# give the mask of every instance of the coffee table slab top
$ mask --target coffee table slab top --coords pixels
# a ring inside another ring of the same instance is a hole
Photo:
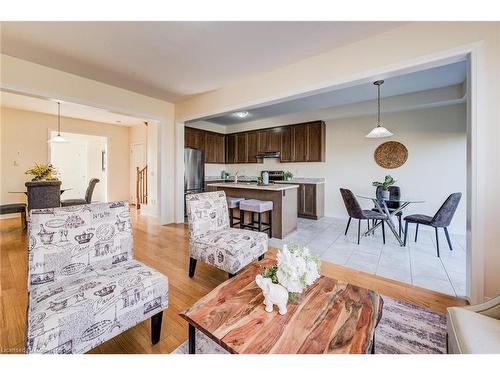
[[[288,313],[280,316],[275,305],[273,313],[265,313],[262,292],[255,282],[255,276],[274,263],[274,259],[266,259],[260,262],[253,263],[241,273],[223,283],[180,314],[183,318],[218,344],[231,353],[248,354],[265,354],[338,353],[342,354],[355,353],[371,353],[375,329],[381,317],[383,300],[376,292],[345,283],[323,276],[301,294],[297,302],[287,304]]]

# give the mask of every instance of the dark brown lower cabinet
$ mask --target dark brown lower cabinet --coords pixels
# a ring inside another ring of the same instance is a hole
[[[324,216],[324,184],[299,184],[298,195],[298,216],[300,217],[312,219],[316,220]]]

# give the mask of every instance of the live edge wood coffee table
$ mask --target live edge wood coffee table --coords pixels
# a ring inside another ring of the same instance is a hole
[[[189,354],[195,354],[195,329],[198,329],[229,352],[236,354],[267,354],[338,353],[342,354],[355,353],[374,353],[374,331],[381,317],[383,299],[375,292],[323,276],[302,293],[298,301],[287,305],[288,313],[283,316],[278,314],[276,306],[272,313],[265,312],[262,292],[255,282],[255,276],[274,263],[273,259],[266,259],[258,263],[254,263],[241,273],[220,285],[180,315],[189,322]]]

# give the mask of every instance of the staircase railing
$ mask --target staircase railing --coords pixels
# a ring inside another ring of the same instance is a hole
[[[137,166],[136,187],[136,204],[138,210],[142,204],[147,204],[148,196],[148,190],[147,175],[148,165],[141,169]]]

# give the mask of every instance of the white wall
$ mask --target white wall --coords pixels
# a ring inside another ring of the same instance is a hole
[[[450,228],[452,233],[465,234],[466,225],[466,119],[465,104],[403,112],[382,115],[382,119],[385,126],[396,134],[392,138],[375,140],[364,137],[375,125],[374,115],[343,119],[326,120],[326,160],[321,163],[279,163],[279,159],[264,159],[264,164],[240,164],[220,166],[231,173],[238,171],[246,175],[254,176],[259,175],[261,170],[288,170],[298,177],[326,177],[325,192],[325,216],[347,217],[344,205],[340,197],[339,188],[346,187],[359,194],[372,194],[374,190],[370,182],[382,180],[385,175],[389,174],[397,180],[403,194],[410,197],[424,200],[426,203],[411,205],[405,214],[416,213],[424,213],[432,215],[440,206],[446,197],[453,192],[462,192],[464,196]],[[400,168],[389,170],[378,166],[374,160],[373,154],[378,145],[389,140],[399,141],[407,147],[409,154],[407,162]],[[360,199],[361,203],[368,209],[373,206],[372,202]],[[268,126],[286,124],[269,119]],[[256,128],[250,122],[246,127]],[[291,115],[288,120],[294,120]],[[265,127],[262,120],[261,127]]]

